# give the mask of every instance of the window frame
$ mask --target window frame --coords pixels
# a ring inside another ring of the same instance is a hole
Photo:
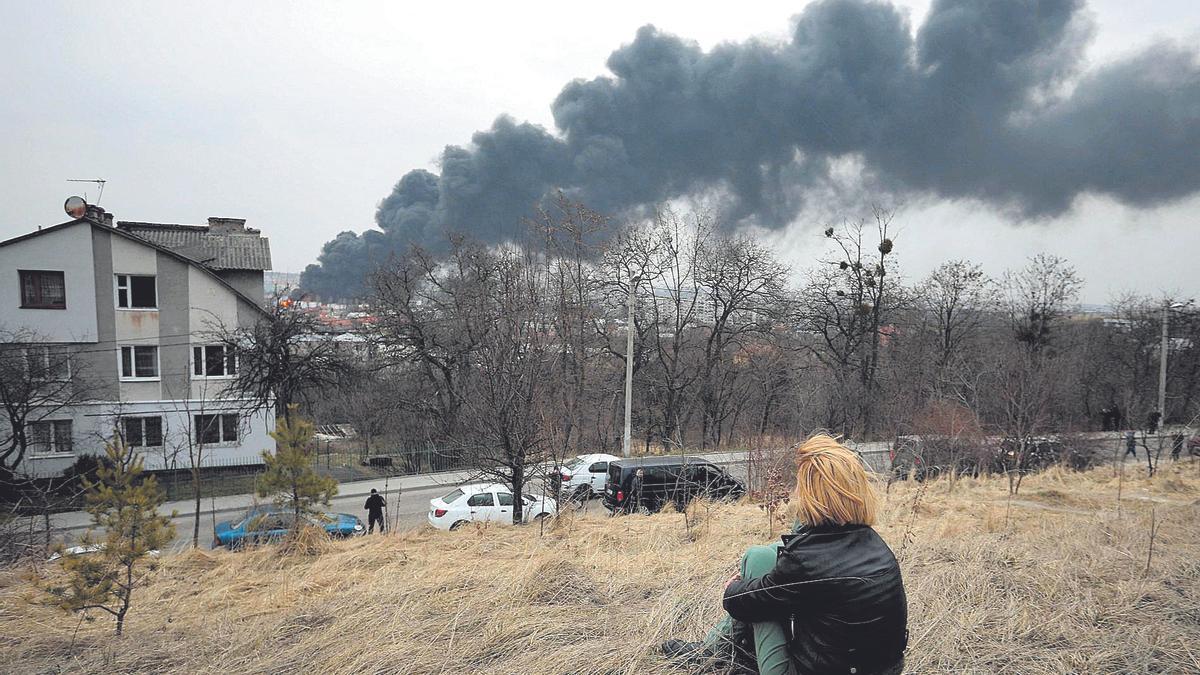
[[[192,440],[201,445],[209,447],[236,446],[244,440],[240,433],[241,420],[239,413],[219,412],[199,413],[193,415]],[[216,441],[205,440],[200,436],[211,428],[209,424],[202,424],[202,418],[216,418]]]
[[[27,439],[29,443],[31,457],[56,457],[74,454],[73,445],[73,419],[42,419],[27,423],[26,429]],[[49,425],[48,450],[41,450],[34,447],[34,427],[40,425]],[[66,425],[67,432],[66,436],[67,442],[67,449],[59,449],[58,425]]]
[[[203,344],[201,345],[192,345],[191,362],[191,377],[195,379],[206,380],[210,379],[219,380],[233,379],[237,377],[238,365],[236,352],[227,344]],[[219,375],[207,375],[209,359],[208,359],[209,349],[218,348],[223,350],[221,359],[223,374]]]
[[[115,309],[123,311],[158,311],[157,274],[141,274],[119,273],[114,275],[114,297]],[[133,279],[135,278],[148,278],[152,280],[153,290],[153,305],[147,306],[133,306]],[[121,304],[122,293],[125,293],[126,305]]]
[[[124,442],[131,447],[147,449],[159,449],[165,446],[165,428],[162,415],[130,415],[121,417],[121,430]],[[147,421],[157,419],[159,424],[158,435],[158,443],[153,445],[147,444]],[[143,443],[133,443],[129,431],[129,422],[137,422],[139,430],[139,438]]]
[[[26,375],[37,382],[70,382],[73,374],[73,366],[70,352],[64,351],[60,352],[47,345],[26,345],[24,349]],[[61,364],[65,366],[65,373],[57,374],[51,372],[52,357],[62,356]],[[36,358],[45,376],[34,379],[31,365],[32,357]]]
[[[21,309],[40,309],[63,310],[67,309],[65,281],[65,271],[57,270],[34,270],[18,269],[18,275],[19,279],[18,288]],[[45,301],[42,289],[42,275],[58,275],[63,289],[61,303],[50,303]],[[35,297],[30,301],[26,294],[26,279],[32,279]]]
[[[159,381],[161,373],[161,353],[158,345],[141,345],[125,344],[118,347],[118,370],[119,380],[127,382],[148,381]],[[138,349],[154,349],[154,374],[150,376],[143,376],[137,375],[137,353]],[[126,349],[130,349],[130,375],[125,375],[126,355]]]
[[[495,495],[491,492],[479,492],[470,496],[467,502],[467,506],[472,508],[493,507],[496,505],[496,500]],[[487,503],[474,504],[471,502],[477,498],[486,499]]]

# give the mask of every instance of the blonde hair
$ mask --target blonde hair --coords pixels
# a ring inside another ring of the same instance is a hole
[[[858,455],[827,434],[816,434],[795,449],[797,466],[796,485],[789,502],[789,513],[796,520],[809,526],[858,524],[870,526],[875,524],[878,501]]]

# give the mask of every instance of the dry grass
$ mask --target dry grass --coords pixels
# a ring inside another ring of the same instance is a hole
[[[114,638],[107,619],[83,624],[73,642],[78,619],[27,600],[36,594],[26,571],[0,575],[0,649],[8,672],[539,673],[650,673],[670,670],[656,654],[657,643],[670,636],[700,637],[719,614],[719,589],[744,547],[768,539],[766,515],[752,504],[694,508],[686,530],[682,514],[617,518],[563,517],[541,537],[537,528],[475,528],[449,534],[427,530],[297,548],[286,554],[278,546],[239,553],[195,552],[169,557],[136,601],[123,639]],[[1115,508],[1116,482],[1109,468],[1082,475],[1052,472],[1027,479],[1018,499],[1007,500],[1004,481],[961,479],[950,494],[946,483],[892,485],[880,530],[898,551],[912,522],[901,556],[911,609],[909,672],[1048,673],[1077,672],[1179,672],[1200,670],[1200,470],[1186,465],[1149,481],[1126,476],[1120,517]],[[1160,526],[1147,573],[1148,525],[1152,506]]]

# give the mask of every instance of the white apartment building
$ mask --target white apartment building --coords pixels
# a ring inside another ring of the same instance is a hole
[[[268,408],[247,412],[244,404],[223,394],[237,374],[237,360],[213,340],[219,329],[250,326],[263,317],[263,271],[270,268],[269,241],[237,219],[210,218],[208,225],[179,225],[113,221],[112,216],[90,205],[84,217],[0,242],[0,300],[0,328],[37,336],[28,353],[62,353],[68,356],[55,373],[87,392],[86,399],[27,425],[28,450],[16,471],[29,476],[58,475],[81,455],[103,453],[104,441],[118,432],[142,454],[147,470],[190,468],[192,456],[199,454],[202,466],[260,464],[262,450],[273,449],[274,410]]]

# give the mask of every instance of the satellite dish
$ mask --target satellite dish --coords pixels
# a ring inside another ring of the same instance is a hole
[[[82,197],[76,196],[72,196],[67,199],[64,204],[64,209],[67,215],[76,219],[82,218],[86,214],[87,203]]]

